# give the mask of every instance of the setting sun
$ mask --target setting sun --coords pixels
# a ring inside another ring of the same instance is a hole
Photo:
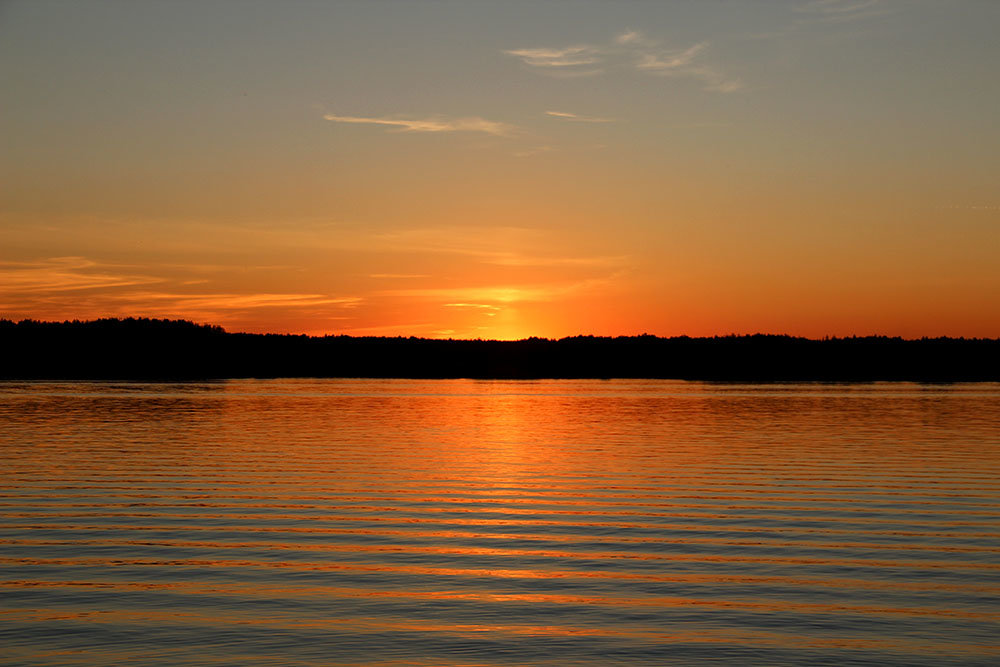
[[[524,3],[336,3],[210,3],[197,7],[96,1],[87,3],[11,2],[0,11],[0,64],[9,98],[3,119],[5,194],[0,210],[0,308],[7,319],[85,319],[110,316],[181,318],[221,325],[232,331],[479,338],[576,335],[779,333],[802,335],[1000,336],[1000,310],[988,307],[1000,287],[996,263],[1000,209],[995,181],[998,144],[994,5],[815,0],[715,5],[701,3],[538,5]]]
[[[0,0],[0,468],[0,663],[32,666],[469,667],[1000,665],[1000,0]]]

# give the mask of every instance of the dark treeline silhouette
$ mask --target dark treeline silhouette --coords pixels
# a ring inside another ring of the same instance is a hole
[[[907,339],[877,336],[815,340],[783,335],[735,335],[706,338],[639,336],[606,337],[578,336],[556,340],[533,338],[517,341],[423,339],[412,337],[368,337],[230,333],[219,327],[178,320],[131,318],[57,322],[0,320],[0,342],[3,354],[0,370],[1,379],[117,379],[150,380],[294,377],[450,378],[664,378],[728,381],[850,381],[905,380],[939,382],[1000,380],[1000,340],[955,338]]]

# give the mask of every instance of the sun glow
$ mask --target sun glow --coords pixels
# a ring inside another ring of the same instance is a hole
[[[402,4],[388,15],[363,9],[364,3],[294,3],[247,13],[236,28],[219,9],[206,9],[200,33],[185,30],[170,4],[93,1],[53,11],[47,2],[13,3],[0,20],[0,78],[11,84],[4,116],[4,196],[0,205],[0,317],[56,320],[124,316],[192,319],[235,331],[508,339],[573,335],[779,333],[805,335],[998,336],[1000,309],[987,307],[999,292],[996,171],[998,80],[984,63],[996,62],[998,3],[968,3],[934,51],[904,26],[938,25],[936,10],[887,2],[780,2],[740,13],[738,37],[730,15],[705,2],[680,11],[674,3],[648,3],[622,11],[636,19],[618,26],[602,4],[581,3],[568,23],[558,9],[504,3]],[[41,37],[63,46],[39,55]],[[281,37],[293,34],[297,48],[283,47]],[[914,57],[900,64],[901,45]]]

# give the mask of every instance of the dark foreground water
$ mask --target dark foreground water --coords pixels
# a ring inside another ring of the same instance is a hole
[[[642,664],[1000,664],[1000,385],[716,385],[662,381],[449,381],[279,380],[194,384],[0,383],[0,663],[21,665]]]

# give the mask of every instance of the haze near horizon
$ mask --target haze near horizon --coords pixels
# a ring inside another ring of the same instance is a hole
[[[201,2],[197,3],[59,2],[40,0],[0,4],[0,81],[6,94],[0,120],[0,317],[57,320],[123,316],[184,318],[244,331],[505,339],[576,335],[783,333],[794,335],[1000,336],[1000,272],[995,267],[1000,238],[1000,131],[997,127],[1000,3],[924,0],[808,0],[738,3]]]

